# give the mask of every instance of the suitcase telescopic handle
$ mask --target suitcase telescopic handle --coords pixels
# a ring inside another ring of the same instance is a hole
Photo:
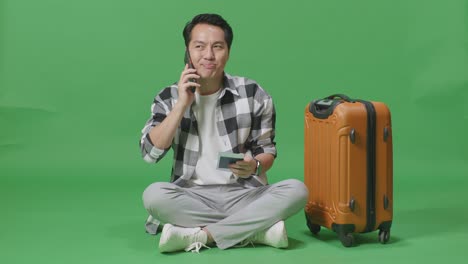
[[[350,102],[354,102],[356,101],[352,99],[348,96],[343,94],[334,94],[329,96],[325,99],[332,99],[339,98],[345,101]]]
[[[320,100],[315,100],[310,103],[309,109],[310,113],[312,113],[314,117],[321,119],[327,119],[333,112],[335,107],[339,104],[343,102],[350,102],[354,104],[355,100],[343,94],[334,94]],[[336,100],[336,98],[340,99],[341,100]]]

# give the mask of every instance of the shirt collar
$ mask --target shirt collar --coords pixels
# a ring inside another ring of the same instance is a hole
[[[224,95],[226,91],[228,91],[232,93],[233,95],[240,96],[239,91],[238,93],[238,88],[235,84],[231,75],[224,73],[223,80],[223,90],[221,93],[219,98],[222,98]]]

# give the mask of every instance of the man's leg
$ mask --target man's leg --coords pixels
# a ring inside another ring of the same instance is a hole
[[[208,186],[189,188],[182,188],[170,183],[154,183],[145,190],[143,197],[145,207],[152,216],[163,222],[185,227],[201,227],[205,226],[204,230],[215,239],[218,247],[224,249],[232,246],[246,239],[259,232],[267,229],[279,221],[287,218],[303,208],[307,199],[308,191],[302,182],[295,180],[286,180],[275,184],[254,188],[246,188],[240,185],[214,186]]]
[[[143,201],[145,209],[155,218],[164,223],[168,223],[183,227],[198,227],[205,226],[212,223],[215,223],[227,217],[227,214],[221,210],[217,204],[219,200],[215,194],[219,191],[219,187],[215,186],[192,187],[188,188],[180,187],[174,184],[165,182],[156,182],[147,187],[143,194]]]
[[[151,184],[143,193],[143,199],[144,205],[148,212],[155,218],[165,224],[160,238],[159,249],[162,252],[170,252],[182,250],[198,252],[202,248],[214,241],[208,232],[200,228],[208,224],[217,222],[228,216],[220,210],[218,205],[220,200],[216,194],[221,193],[218,186],[201,186],[189,188],[183,188],[171,183],[160,182]]]
[[[216,242],[218,247],[222,249],[231,247],[261,231],[266,229],[272,226],[279,221],[284,220],[303,209],[306,203],[308,195],[308,191],[304,184],[300,181],[291,179],[282,181],[274,184],[255,188],[250,188],[242,190],[235,190],[226,192],[226,206],[225,211],[229,216],[219,221],[209,224],[205,228],[209,232]]]

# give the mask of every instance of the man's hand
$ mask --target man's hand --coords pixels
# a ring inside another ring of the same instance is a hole
[[[193,87],[200,87],[200,84],[190,81],[190,79],[194,79],[196,80],[200,78],[200,76],[196,74],[196,69],[190,69],[187,64],[186,64],[183,71],[182,71],[178,85],[179,102],[185,107],[187,107],[191,105],[195,97],[193,92],[191,92],[190,88]]]
[[[230,170],[234,173],[233,174],[241,178],[247,178],[254,174],[256,170],[256,162],[253,158],[249,156],[245,156],[244,160],[235,162],[237,163],[231,164],[229,166]]]

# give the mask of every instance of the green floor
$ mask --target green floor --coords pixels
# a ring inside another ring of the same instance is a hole
[[[139,172],[131,169],[60,169],[9,169],[2,173],[2,183],[0,187],[2,215],[0,241],[0,263],[183,263],[187,261],[191,263],[250,263],[252,259],[272,263],[295,263],[301,261],[328,263],[402,263],[440,263],[448,260],[452,263],[459,263],[468,257],[466,247],[468,243],[468,208],[466,196],[467,179],[460,180],[462,174],[466,176],[466,170],[453,169],[448,173],[444,167],[463,168],[460,164],[444,164],[414,167],[410,170],[406,169],[411,164],[402,162],[395,170],[395,216],[390,243],[385,245],[378,244],[376,232],[355,236],[359,246],[352,248],[344,248],[334,234],[327,230],[322,230],[319,237],[313,237],[306,228],[302,211],[286,222],[290,244],[290,249],[281,250],[263,246],[225,250],[214,248],[202,251],[199,255],[190,253],[160,254],[157,249],[158,237],[147,235],[143,229],[143,221],[146,215],[141,203],[140,193],[152,179],[147,177],[138,177]],[[433,180],[425,182],[426,177]]]

